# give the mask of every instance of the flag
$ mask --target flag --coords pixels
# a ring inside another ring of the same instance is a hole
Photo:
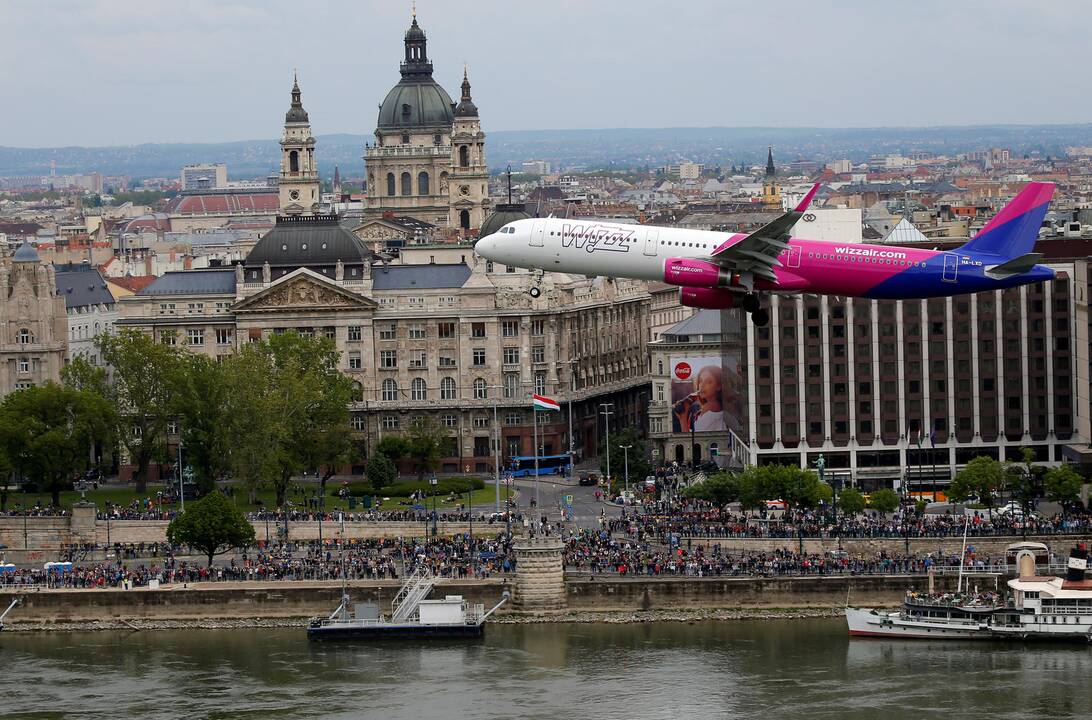
[[[534,394],[532,397],[534,410],[560,411],[560,404],[555,400],[545,396]]]
[[[932,447],[936,448],[935,447],[936,434],[937,434],[935,426],[931,430],[929,437],[930,442]]]

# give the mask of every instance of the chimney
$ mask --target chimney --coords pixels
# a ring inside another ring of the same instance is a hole
[[[145,275],[153,275],[153,259],[151,253],[146,253],[144,257],[145,263]]]
[[[1071,551],[1067,566],[1066,581],[1071,582],[1080,582],[1084,580],[1088,562],[1088,552],[1085,543],[1078,543]]]
[[[190,254],[183,255],[183,270],[193,270],[193,258]]]

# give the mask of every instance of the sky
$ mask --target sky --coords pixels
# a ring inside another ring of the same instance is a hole
[[[853,127],[1092,122],[1092,96],[1084,81],[1092,3],[1085,0],[810,0],[675,0],[418,0],[418,20],[427,33],[436,78],[456,100],[465,62],[485,131],[634,127]],[[295,68],[315,134],[374,132],[379,102],[399,78],[403,34],[412,19],[409,0],[0,0],[0,66],[4,71],[0,145],[27,147],[127,145],[151,142],[216,142],[279,137]]]

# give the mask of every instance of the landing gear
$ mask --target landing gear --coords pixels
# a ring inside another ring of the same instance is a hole
[[[761,306],[759,296],[753,293],[749,293],[743,297],[741,305],[745,311],[752,314],[759,310]]]
[[[537,286],[533,286],[528,291],[529,295],[533,298],[537,298],[541,296],[541,289]]]
[[[745,311],[751,315],[752,322],[759,327],[763,327],[769,324],[769,314],[768,310],[762,307],[760,296],[756,293],[749,293],[744,295],[741,302],[741,306]]]
[[[760,327],[764,327],[768,325],[770,319],[768,310],[764,308],[760,308],[751,313],[751,319],[755,326]]]

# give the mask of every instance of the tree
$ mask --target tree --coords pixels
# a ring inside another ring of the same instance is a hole
[[[963,501],[976,497],[991,513],[996,500],[995,494],[1002,486],[1004,478],[1004,471],[1000,462],[988,456],[980,456],[972,459],[953,479],[949,489],[949,497],[957,501]]]
[[[281,472],[276,449],[288,431],[279,413],[278,399],[273,390],[268,351],[258,344],[248,344],[223,362],[227,407],[225,411],[226,423],[225,432],[230,439],[226,464],[229,473],[247,488],[249,502],[253,505],[257,500],[257,491],[260,486],[271,482]]]
[[[426,473],[431,473],[437,468],[449,435],[435,420],[432,416],[424,415],[412,421],[405,437],[408,456],[413,459],[419,480],[423,479]]]
[[[843,490],[838,498],[838,507],[847,515],[854,515],[862,512],[865,508],[865,501],[863,495],[856,489],[851,487]]]
[[[112,379],[106,399],[114,404],[120,414],[116,433],[135,467],[134,477],[137,493],[146,492],[148,468],[151,462],[166,460],[166,429],[176,410],[175,397],[179,387],[183,367],[181,350],[172,345],[156,341],[149,335],[134,329],[123,329],[118,334],[103,334],[97,342],[104,362],[112,368]]]
[[[738,498],[744,510],[753,510],[763,508],[767,499],[777,499],[776,491],[772,485],[769,466],[749,466],[736,477]]]
[[[87,469],[91,463],[91,449],[94,443],[108,439],[115,420],[114,410],[105,399],[89,391],[77,390],[52,383],[47,383],[10,393],[0,405],[0,444],[13,466],[43,490],[50,492],[53,506],[60,505],[60,492],[78,473]]]
[[[622,431],[612,435],[609,455],[611,471],[615,478],[624,478],[627,453],[629,476],[631,484],[638,481],[642,481],[653,472],[649,461],[645,443],[638,435],[634,427],[625,427]],[[606,476],[606,453],[600,460],[600,471]],[[628,451],[623,449],[624,445],[629,447]]]
[[[899,507],[899,499],[896,493],[890,488],[882,488],[871,493],[869,499],[869,507],[874,510],[886,514],[894,512]]]
[[[373,491],[378,492],[383,488],[393,484],[397,478],[397,470],[394,464],[388,456],[382,453],[377,452],[368,461],[366,471],[367,478],[371,485]]]
[[[1064,464],[1047,470],[1044,479],[1044,488],[1046,496],[1050,501],[1060,503],[1064,514],[1069,506],[1076,504],[1079,500],[1081,489],[1084,483],[1084,479],[1068,465]]]
[[[386,434],[376,444],[375,453],[384,455],[391,460],[396,460],[410,456],[410,450],[408,441],[402,434]]]
[[[1022,451],[1022,461],[1007,463],[1003,466],[1004,484],[1012,499],[1016,501],[1026,515],[1030,513],[1037,496],[1034,469],[1032,464],[1035,458],[1034,451],[1025,447]]]
[[[739,483],[737,477],[726,472],[720,472],[709,477],[703,482],[696,484],[684,489],[683,494],[686,497],[704,500],[712,503],[722,508],[739,499]]]
[[[173,398],[174,411],[179,423],[179,430],[185,451],[185,463],[193,469],[195,482],[203,494],[213,490],[218,479],[228,472],[230,465],[230,450],[233,439],[230,430],[230,413],[232,409],[228,394],[234,388],[228,384],[228,362],[219,363],[204,355],[189,354],[183,358],[178,388]]]
[[[166,531],[167,541],[173,544],[184,544],[201,551],[208,559],[208,566],[211,567],[215,555],[224,553],[233,548],[244,547],[254,542],[255,536],[253,527],[242,512],[220,492],[213,492],[188,505],[187,510],[171,520]]]

